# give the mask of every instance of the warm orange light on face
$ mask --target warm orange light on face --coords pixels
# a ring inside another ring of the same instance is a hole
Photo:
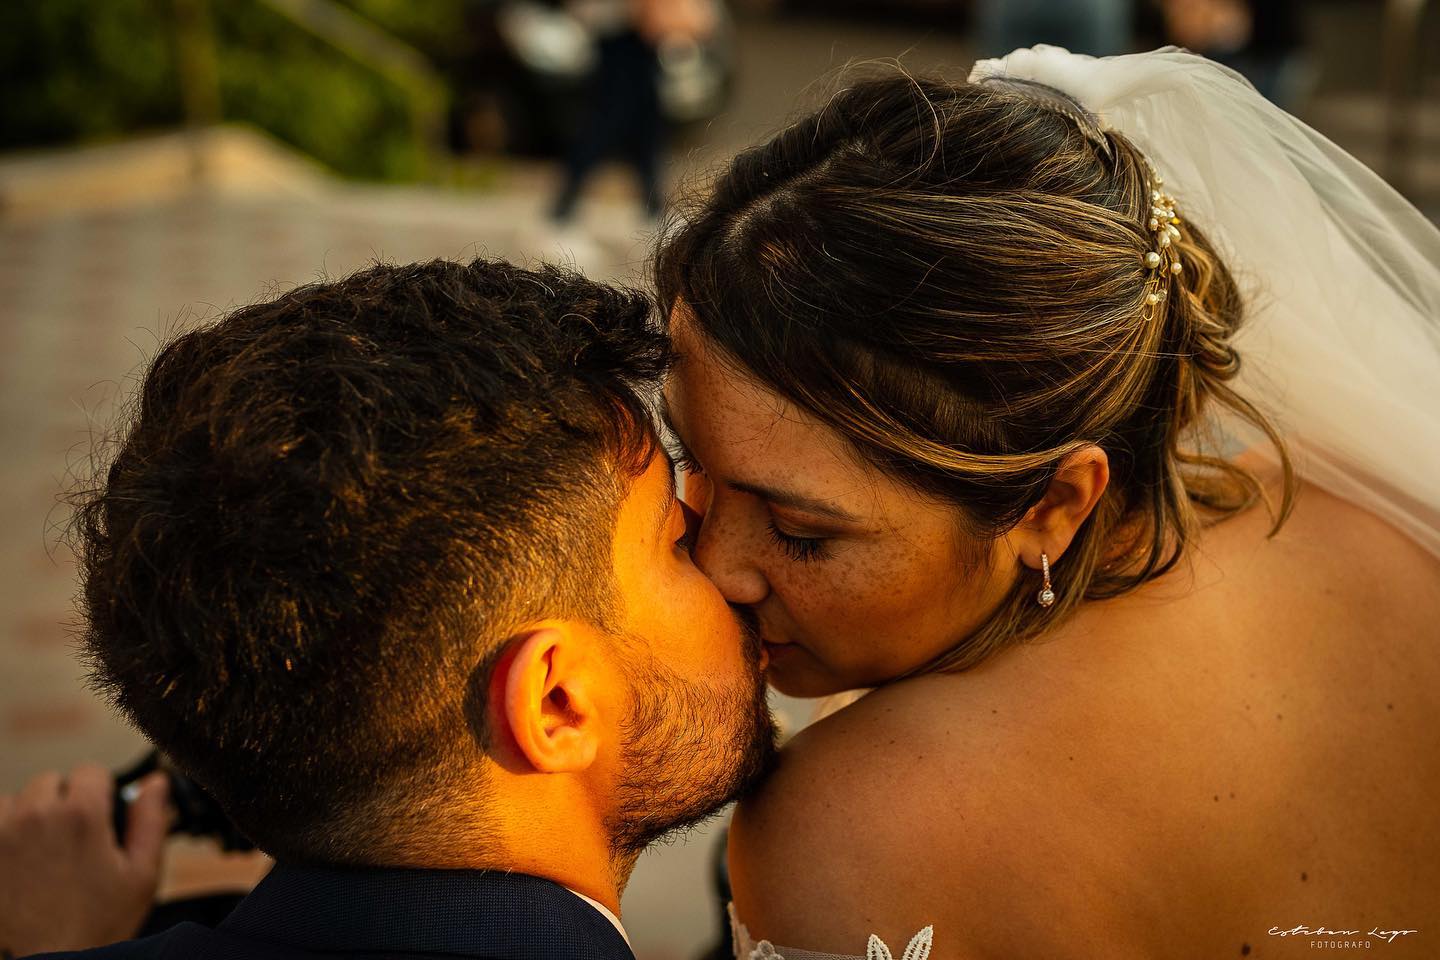
[[[658,453],[633,485],[618,514],[613,553],[616,579],[625,607],[625,632],[647,640],[652,654],[680,673],[724,681],[754,676],[742,654],[741,630],[721,591],[693,564],[686,535],[698,532],[699,516],[672,494],[670,460]]]
[[[703,516],[709,505],[712,492],[708,479],[703,473],[695,472],[681,472],[680,477],[682,498],[688,506],[698,514]]]

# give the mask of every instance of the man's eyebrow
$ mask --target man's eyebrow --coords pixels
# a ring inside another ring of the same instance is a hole
[[[658,417],[665,433],[672,439],[678,442],[680,441],[680,435],[674,424],[668,403],[662,393],[657,405]]]
[[[667,489],[657,516],[656,527],[659,531],[661,540],[666,536],[666,529],[678,498],[675,468],[669,454],[664,451],[662,446],[660,453],[664,458],[666,466]]]

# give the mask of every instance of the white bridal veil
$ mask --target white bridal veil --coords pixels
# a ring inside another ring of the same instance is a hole
[[[1263,98],[1244,78],[1220,65],[1177,48],[1099,59],[1041,45],[976,64],[969,78],[1006,77],[1040,82],[1070,95],[1098,118],[1102,126],[1126,134],[1159,170],[1182,218],[1192,218],[1214,242],[1248,296],[1250,315],[1233,343],[1243,359],[1236,388],[1270,417],[1289,444],[1302,477],[1385,518],[1440,557],[1440,331],[1440,230],[1371,170],[1312,129]],[[1247,443],[1260,437],[1243,431]]]

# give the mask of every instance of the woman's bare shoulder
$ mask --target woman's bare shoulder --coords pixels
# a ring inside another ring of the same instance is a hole
[[[998,908],[1024,895],[1023,862],[1039,862],[1044,853],[1026,840],[1042,833],[1023,829],[1023,815],[1013,800],[1025,788],[994,759],[1006,752],[1003,715],[978,701],[968,707],[944,710],[943,721],[921,700],[935,691],[931,681],[921,678],[878,691],[803,731],[785,747],[773,778],[738,806],[731,827],[729,855],[736,910],[754,937],[797,948],[862,955],[869,933],[902,945],[920,928],[935,923],[935,956],[962,957],[986,944],[988,923],[972,918],[1009,915]],[[972,916],[962,929],[944,928],[948,917]],[[974,732],[959,743],[952,731],[969,729]]]
[[[910,831],[896,827],[893,816],[880,817],[893,803],[888,789],[895,786],[893,778],[909,753],[903,712],[881,702],[895,699],[878,691],[810,725],[785,744],[772,776],[738,806],[731,836],[731,857],[740,856],[743,868],[764,863],[769,871],[779,862],[814,861],[816,851],[827,849],[841,836],[853,831],[856,823],[875,819],[881,822],[834,853],[841,858],[869,856],[902,839]]]
[[[924,831],[902,814],[891,791],[906,789],[894,780],[898,744],[886,732],[886,719],[861,701],[810,726],[785,745],[775,772],[762,787],[737,805],[729,833],[729,861],[735,909],[753,937],[788,947],[847,955],[865,955],[868,936],[875,933],[888,943],[900,943],[933,920],[918,914],[907,918],[903,891],[917,888],[899,869]]]

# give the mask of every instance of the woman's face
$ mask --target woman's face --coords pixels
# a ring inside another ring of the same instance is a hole
[[[683,496],[704,518],[693,553],[698,564],[731,603],[746,606],[756,615],[769,657],[768,679],[779,691],[796,696],[817,696],[882,683],[929,661],[976,627],[999,603],[1016,574],[1019,562],[1003,537],[995,543],[989,560],[967,566],[957,508],[921,495],[859,459],[834,430],[722,361],[717,351],[686,318],[682,306],[671,319],[671,331],[680,359],[665,388],[667,413],[677,445],[677,461],[687,470]]]

